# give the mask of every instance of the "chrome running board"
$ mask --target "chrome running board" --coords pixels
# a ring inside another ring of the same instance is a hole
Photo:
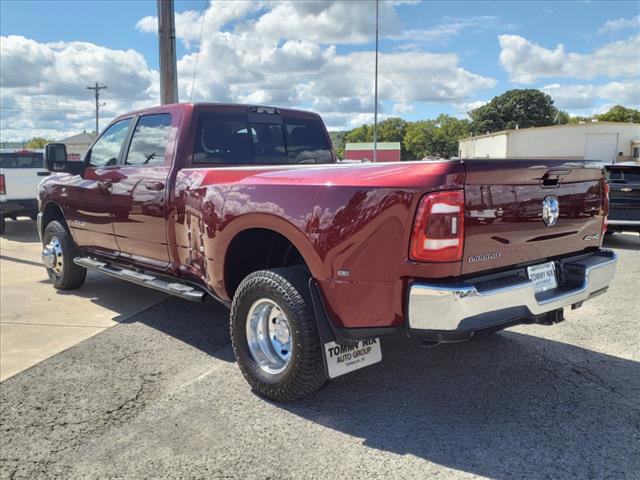
[[[153,274],[142,272],[121,267],[87,257],[75,257],[73,261],[77,265],[94,271],[139,285],[150,288],[194,302],[204,302],[207,295],[205,291],[178,281],[171,282],[157,277]]]

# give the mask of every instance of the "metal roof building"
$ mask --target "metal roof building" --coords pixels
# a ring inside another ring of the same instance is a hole
[[[459,140],[459,157],[467,159],[480,158],[529,158],[585,159],[615,162],[634,160],[639,162],[640,152],[640,123],[592,122],[588,123],[509,130]]]
[[[374,143],[347,143],[345,147],[345,159],[350,160],[364,160],[373,161],[373,153]],[[401,161],[401,146],[400,142],[377,142],[377,162],[384,162]]]
[[[82,161],[87,151],[95,139],[96,137],[84,131],[82,133],[68,137],[60,141],[60,143],[65,143],[67,150],[67,157],[69,160]]]

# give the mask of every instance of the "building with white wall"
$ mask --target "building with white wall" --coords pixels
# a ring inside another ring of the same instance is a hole
[[[468,159],[479,158],[516,158],[528,159],[543,158],[600,160],[607,162],[617,162],[634,160],[640,162],[640,123],[593,122],[588,123],[509,130],[459,140],[459,157]]]
[[[60,143],[64,143],[66,147],[68,160],[73,161],[82,161],[87,151],[95,139],[95,137],[85,131],[81,133],[61,140]]]

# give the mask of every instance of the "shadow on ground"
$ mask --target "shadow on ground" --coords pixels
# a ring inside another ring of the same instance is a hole
[[[224,346],[230,344],[229,321],[229,309],[212,300],[201,303],[194,303],[174,298],[170,298],[161,304],[154,307],[141,315],[137,315],[124,321],[123,323],[140,323],[152,328],[218,359],[231,362],[235,361],[231,349],[223,349]],[[155,315],[154,312],[163,312]]]
[[[227,310],[213,303],[195,306],[172,298],[103,333],[1,384],[1,442],[4,473],[19,472],[26,478],[72,476],[77,467],[80,476],[135,477],[138,472],[150,477],[202,476],[203,472],[220,472],[233,478],[262,477],[305,477],[322,471],[329,478],[351,470],[340,462],[362,462],[361,478],[375,478],[368,468],[385,458],[402,478],[418,478],[427,465],[415,460],[423,460],[462,472],[503,480],[515,478],[632,478],[640,469],[637,446],[640,433],[640,363],[547,339],[508,331],[467,343],[425,350],[399,338],[383,342],[384,362],[332,381],[313,397],[291,405],[275,405],[252,397],[237,368],[226,368],[234,361],[229,343]],[[260,458],[280,458],[291,458],[287,465],[277,461],[262,465]],[[431,465],[430,472],[444,472]]]
[[[281,407],[305,419],[354,437],[362,438],[365,446],[402,455],[411,455],[451,468],[496,479],[527,478],[628,478],[640,472],[640,457],[637,449],[640,430],[640,363],[541,338],[507,331],[468,343],[447,346],[425,351],[398,341],[383,343],[385,360],[382,364],[332,382],[312,399],[301,404]]]
[[[6,219],[5,232],[1,235],[4,239],[26,243],[39,243],[39,239],[37,231],[36,222],[25,217],[19,217],[18,220],[12,220]]]
[[[615,233],[617,234],[609,235],[605,236],[603,247],[608,248],[640,251],[640,237],[638,234],[630,233]]]

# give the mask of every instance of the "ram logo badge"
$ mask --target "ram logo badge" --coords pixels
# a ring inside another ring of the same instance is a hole
[[[557,222],[559,215],[559,204],[558,199],[554,196],[548,196],[544,198],[543,205],[543,210],[542,215],[544,223],[548,226],[553,226]]]

